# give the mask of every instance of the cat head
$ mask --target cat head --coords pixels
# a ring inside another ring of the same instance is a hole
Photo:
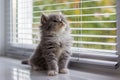
[[[42,25],[41,26],[42,30],[47,31],[51,32],[49,31],[56,32],[63,32],[68,28],[68,24],[66,19],[64,15],[60,13],[56,13],[54,14],[50,14],[48,15],[42,14],[41,19],[41,23]]]

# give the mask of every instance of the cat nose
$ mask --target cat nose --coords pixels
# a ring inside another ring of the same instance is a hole
[[[62,26],[66,25],[65,24],[65,23],[61,21],[60,24]]]
[[[60,24],[64,24],[63,21],[59,21]]]
[[[64,23],[61,21],[59,21],[59,23]]]

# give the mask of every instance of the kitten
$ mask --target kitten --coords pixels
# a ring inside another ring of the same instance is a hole
[[[40,43],[37,48],[35,52],[29,59],[29,63],[33,69],[39,70],[40,69],[46,69],[48,70],[48,74],[49,76],[53,76],[58,74],[58,72],[63,73],[64,73],[64,74],[68,72],[67,66],[68,64],[71,53],[72,39],[71,35],[70,34],[70,28],[68,23],[65,17],[63,16],[65,15],[59,14],[52,14],[48,15],[42,14],[41,19],[41,27],[40,25],[41,31],[41,39]],[[27,61],[24,61],[21,63],[26,64],[27,64]]]

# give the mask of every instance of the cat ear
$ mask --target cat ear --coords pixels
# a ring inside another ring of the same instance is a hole
[[[43,13],[42,14],[41,19],[41,23],[44,24],[47,22],[48,18],[48,16]]]

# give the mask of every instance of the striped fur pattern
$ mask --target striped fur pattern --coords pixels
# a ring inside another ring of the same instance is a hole
[[[68,71],[67,67],[71,53],[72,39],[70,33],[70,29],[67,21],[63,14],[55,13],[57,14],[50,14],[48,15],[42,14],[41,19],[41,27],[40,25],[41,33],[41,39],[40,43],[37,48],[33,55],[30,57],[29,62],[29,63],[33,69],[38,70],[43,69],[47,69],[48,71],[48,75],[51,76],[57,75],[59,72],[62,73],[67,73]]]

